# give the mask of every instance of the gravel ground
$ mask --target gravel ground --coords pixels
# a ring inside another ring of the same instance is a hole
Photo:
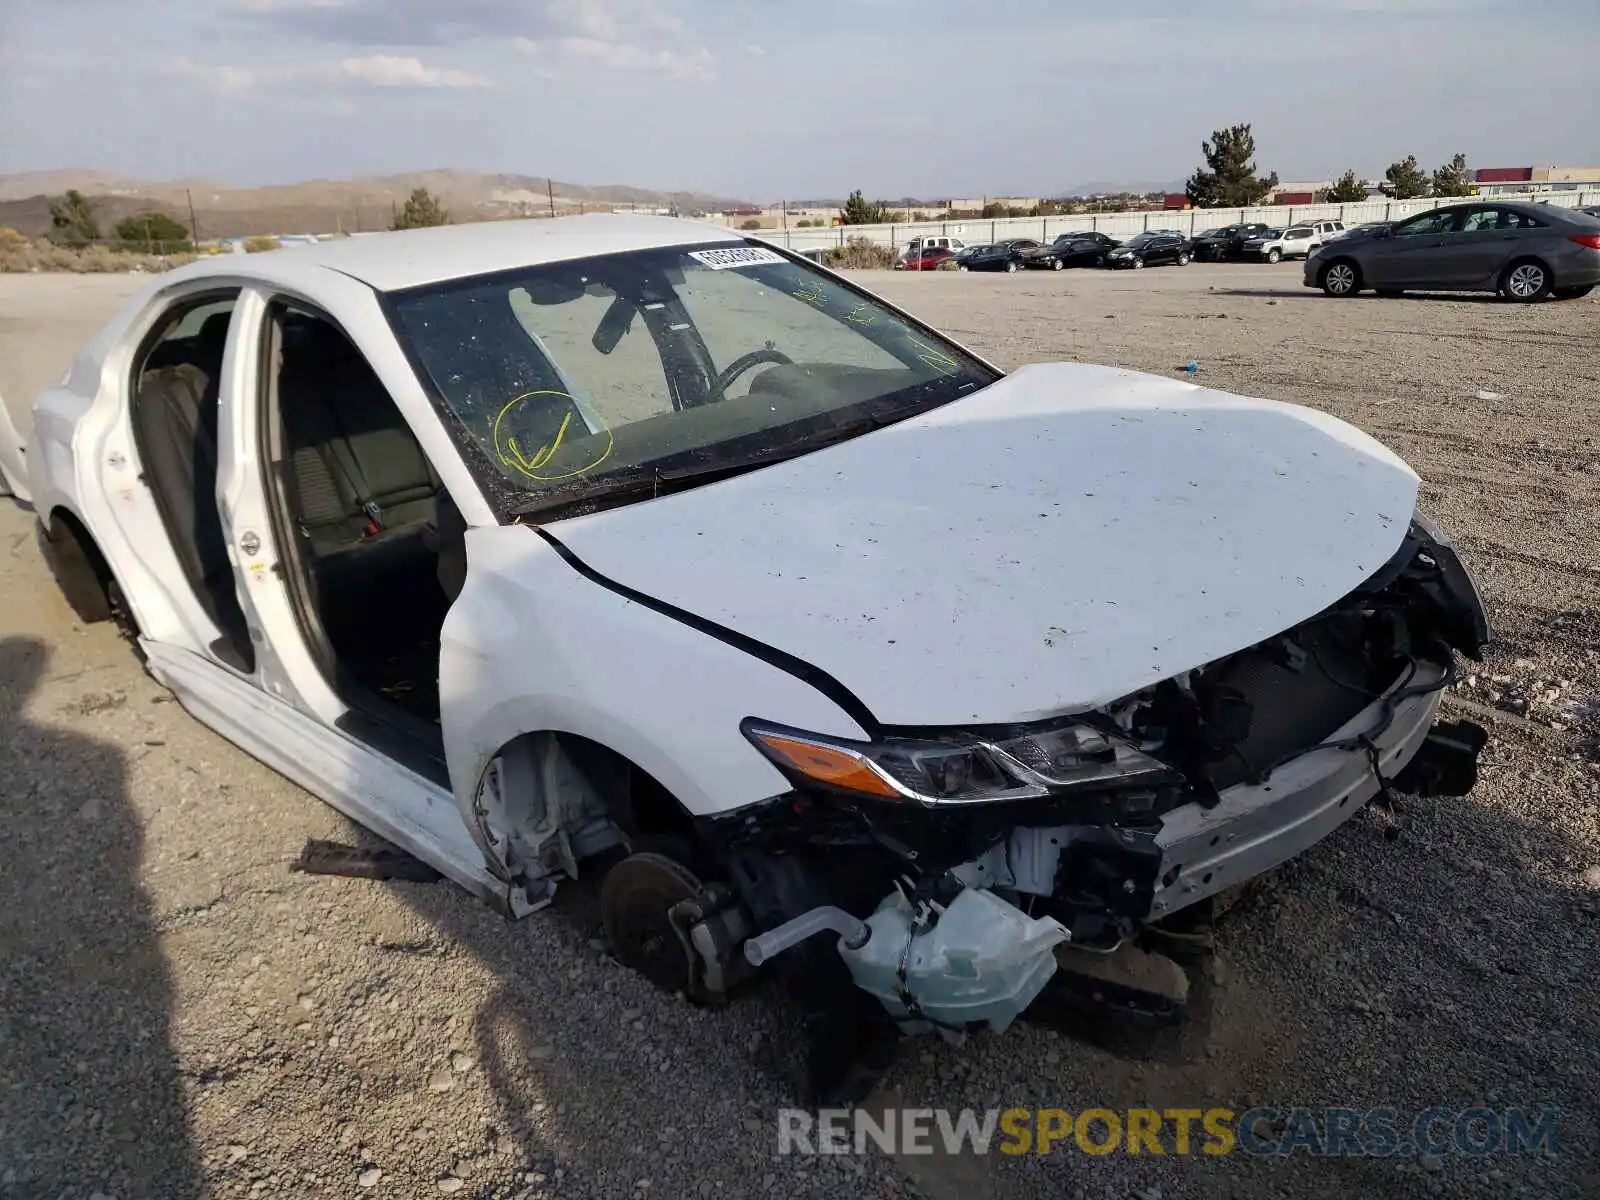
[[[1600,301],[1516,307],[1469,299],[1330,302],[1300,287],[1293,265],[1101,273],[867,276],[870,284],[1004,365],[1069,357],[1170,373],[1192,359],[1208,385],[1315,405],[1358,424],[1395,447],[1424,475],[1426,505],[1456,533],[1486,592],[1500,641],[1448,703],[1493,725],[1481,784],[1468,800],[1410,801],[1398,841],[1366,815],[1282,871],[1223,923],[1217,967],[1184,1033],[1107,1048],[1025,1027],[960,1048],[910,1043],[881,1097],[914,1106],[1394,1107],[1556,1106],[1563,1110],[1560,1157],[1421,1162],[1186,1157],[793,1158],[776,1156],[774,1111],[793,1093],[792,1013],[770,988],[713,1014],[660,995],[598,952],[591,892],[569,888],[554,911],[510,925],[448,885],[379,884],[292,875],[286,867],[308,837],[357,838],[339,816],[184,716],[107,626],[77,627],[36,555],[27,513],[0,504],[0,1073],[0,1196],[33,1200],[194,1196],[899,1197],[1574,1197],[1598,1194],[1594,1081],[1600,1074],[1600,618],[1600,372]],[[55,379],[73,348],[138,281],[115,277],[0,277],[0,391],[12,402]]]

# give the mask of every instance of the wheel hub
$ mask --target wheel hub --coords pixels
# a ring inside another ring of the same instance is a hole
[[[646,852],[631,855],[611,869],[601,891],[602,919],[610,946],[619,961],[667,991],[692,992],[695,981],[695,954],[669,917],[673,906],[702,894],[702,883],[688,868],[664,855]]]
[[[1519,297],[1535,296],[1543,286],[1544,279],[1543,272],[1538,268],[1527,264],[1515,268],[1510,279],[1510,290]]]

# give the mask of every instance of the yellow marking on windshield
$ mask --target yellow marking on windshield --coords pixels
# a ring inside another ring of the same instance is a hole
[[[960,369],[959,363],[949,353],[932,346],[908,333],[908,340],[925,352],[918,356],[925,364],[945,375],[953,375],[958,373]]]
[[[876,319],[876,314],[868,303],[863,302],[857,304],[851,311],[844,316],[843,320],[862,326],[870,326]]]
[[[563,440],[570,425],[573,413],[569,412],[565,415],[554,440],[548,445],[536,452],[530,461],[524,456],[515,436],[507,438],[507,444],[519,468],[525,471],[541,468],[548,463]]]
[[[584,474],[594,469],[607,459],[612,451],[614,440],[611,430],[602,423],[600,431],[589,436],[595,439],[598,452],[592,458],[573,469],[555,474],[547,474],[546,469],[562,447],[575,414],[579,413],[576,400],[567,393],[555,390],[540,390],[521,395],[511,400],[498,411],[492,424],[492,435],[496,456],[501,464],[532,480],[543,482],[553,482]],[[565,400],[569,406],[552,441],[540,446],[530,455],[524,451],[516,435],[504,427],[514,412],[532,400]]]
[[[792,294],[795,298],[807,303],[815,305],[820,305],[826,303],[826,294],[821,281],[808,281]]]

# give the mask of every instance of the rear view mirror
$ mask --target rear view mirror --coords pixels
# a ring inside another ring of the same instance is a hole
[[[601,354],[608,355],[613,351],[627,333],[638,310],[636,305],[618,295],[603,315],[592,337],[592,344]]]

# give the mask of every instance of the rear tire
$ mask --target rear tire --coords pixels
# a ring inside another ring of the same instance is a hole
[[[1008,273],[1016,273],[1018,266],[1015,261],[1008,261],[1004,270]]]
[[[1578,299],[1588,295],[1594,290],[1596,285],[1585,285],[1553,288],[1553,294],[1557,300],[1563,300]]]
[[[1508,301],[1518,303],[1529,303],[1543,298],[1551,292],[1550,271],[1541,261],[1525,259],[1511,263],[1502,276],[1499,288],[1500,295]]]
[[[1335,298],[1344,298],[1356,295],[1361,289],[1361,281],[1359,269],[1356,264],[1346,259],[1339,259],[1325,265],[1321,270],[1319,277],[1319,284],[1326,295]]]

